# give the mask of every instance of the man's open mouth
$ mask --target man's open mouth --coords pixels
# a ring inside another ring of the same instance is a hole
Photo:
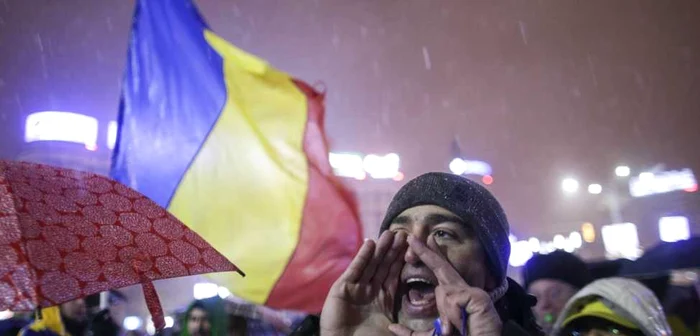
[[[411,304],[417,306],[423,306],[429,304],[435,300],[435,286],[430,280],[419,278],[410,278],[405,282],[407,290],[407,295]]]
[[[434,316],[437,312],[435,293],[436,281],[430,278],[421,276],[411,276],[405,278],[402,282],[403,291],[402,310],[410,317],[422,318]]]

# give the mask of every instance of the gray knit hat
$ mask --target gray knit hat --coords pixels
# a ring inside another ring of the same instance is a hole
[[[380,232],[386,231],[396,217],[407,209],[422,205],[435,205],[448,210],[458,216],[474,229],[487,257],[487,266],[492,275],[498,280],[499,284],[505,283],[507,267],[510,253],[509,226],[506,216],[498,201],[488,190],[479,184],[467,178],[453,174],[432,172],[422,175],[410,181],[400,189],[391,202],[380,228]]]

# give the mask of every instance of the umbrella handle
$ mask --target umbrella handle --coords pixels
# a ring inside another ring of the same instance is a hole
[[[156,331],[164,330],[165,326],[164,313],[157,293],[155,287],[151,281],[146,281],[142,283],[142,287],[147,307],[151,315],[154,326]]]

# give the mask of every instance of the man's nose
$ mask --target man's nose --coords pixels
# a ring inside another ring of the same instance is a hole
[[[423,230],[420,228],[418,228],[409,233],[410,234],[417,238],[432,250],[436,250],[438,248],[436,244],[434,239],[430,239],[430,234],[429,230]],[[422,263],[422,262],[416,253],[409,247],[406,251],[404,259],[406,263],[414,265],[418,265]]]

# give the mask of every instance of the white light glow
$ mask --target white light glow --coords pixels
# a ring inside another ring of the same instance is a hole
[[[96,148],[98,129],[98,122],[96,118],[76,113],[52,111],[32,113],[26,118],[25,131],[25,142],[29,143],[39,141],[62,141],[82,144],[89,148]]]
[[[657,173],[656,174],[648,172],[641,173],[638,177],[634,177],[630,178],[629,183],[630,194],[635,197],[642,197],[651,195],[683,190],[697,190],[697,182],[691,169],[684,169],[679,171],[669,171]]]
[[[225,299],[231,295],[231,293],[228,288],[221,286],[218,289],[218,296],[223,299]]]
[[[579,187],[579,182],[576,180],[572,178],[567,178],[562,181],[562,190],[567,193],[574,193],[578,191]]]
[[[509,241],[512,245],[513,244],[517,241],[517,237],[512,234],[510,234],[509,237]]]
[[[626,177],[630,175],[631,171],[629,167],[627,166],[619,166],[615,168],[615,172],[616,176],[621,177]]]
[[[138,330],[142,325],[142,321],[139,317],[135,316],[127,316],[123,321],[123,328],[128,331]]]
[[[583,241],[581,234],[579,232],[573,231],[575,232],[571,232],[568,238],[568,241],[571,246],[575,249],[581,248],[582,247]]]
[[[665,242],[674,242],[682,240],[686,240],[690,238],[690,234],[689,223],[688,218],[683,216],[671,216],[660,218],[658,225],[659,225],[659,231],[660,239]]]
[[[336,176],[354,178],[360,180],[366,179],[366,174],[363,167],[363,160],[361,156],[357,154],[347,153],[329,153],[329,160]]]
[[[514,267],[519,267],[524,265],[533,256],[533,252],[531,250],[529,241],[518,241],[511,245],[512,251],[509,260],[509,264]]]
[[[164,320],[165,322],[165,328],[172,328],[174,325],[174,321],[173,317],[169,316],[165,316]]]
[[[4,311],[0,311],[0,321],[9,319],[13,317],[14,315],[14,313],[8,310]]]
[[[530,250],[534,253],[536,253],[540,251],[541,247],[539,239],[535,238],[536,237],[531,237],[528,241],[529,247],[530,245]]]
[[[149,317],[146,327],[146,332],[150,335],[154,335],[156,330],[151,317]]]
[[[118,127],[118,126],[116,121],[112,121],[108,123],[107,136],[107,145],[110,150],[114,149],[116,142]]]
[[[564,249],[566,245],[566,238],[562,235],[558,234],[554,236],[553,241],[554,247],[557,249]]]
[[[461,175],[465,173],[467,168],[467,165],[465,161],[459,158],[455,158],[450,162],[449,167],[450,171],[454,174],[459,175]]]
[[[217,296],[219,292],[219,286],[215,284],[211,283],[198,283],[194,285],[193,292],[194,299],[200,300]]]
[[[363,167],[365,172],[375,179],[393,179],[399,174],[400,164],[400,158],[396,153],[391,153],[384,156],[382,156],[371,154],[366,156],[363,161]]]
[[[641,253],[639,246],[639,242],[636,225],[632,223],[620,223],[618,224],[606,225],[602,227],[601,232],[602,237],[607,256],[612,259],[625,258],[633,260],[639,257]]]
[[[600,194],[602,191],[602,186],[599,184],[590,184],[588,187],[588,192],[591,194]]]

